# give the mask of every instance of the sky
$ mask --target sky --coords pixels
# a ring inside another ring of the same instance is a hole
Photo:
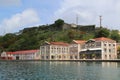
[[[99,16],[102,16],[102,26],[103,26],[110,29],[115,29],[119,30],[120,28],[120,0],[0,0],[0,35],[3,35],[7,33],[12,33],[17,32],[27,27],[50,24],[54,23],[54,21],[58,19],[62,19],[67,23],[76,23],[76,17],[78,17],[78,24],[81,25],[94,25],[99,26],[99,21],[100,23]]]

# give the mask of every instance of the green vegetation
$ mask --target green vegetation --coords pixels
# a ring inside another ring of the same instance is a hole
[[[106,28],[98,28],[98,30],[96,30],[95,35],[95,37],[108,37],[110,34],[110,30]]]
[[[94,30],[89,29],[89,25],[85,30],[83,25],[81,29],[80,27],[78,28],[73,28],[66,30],[61,30],[64,28],[62,28],[64,24],[65,24],[63,20],[59,19],[55,21],[54,24],[47,25],[43,25],[29,28],[26,28],[22,30],[17,33],[7,33],[6,35],[2,36],[0,36],[0,52],[5,51],[13,51],[20,50],[35,49],[39,49],[39,46],[43,44],[45,40],[46,41],[61,41],[70,43],[73,39],[87,40],[90,39],[100,37],[108,37],[117,41],[118,42],[120,42],[120,38],[119,31],[115,30],[110,30],[106,28],[95,28],[95,30],[93,25],[92,27]]]
[[[120,59],[120,46],[118,46],[117,49],[117,56],[118,54],[117,58]]]

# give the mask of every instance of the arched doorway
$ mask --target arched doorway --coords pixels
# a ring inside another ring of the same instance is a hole
[[[52,54],[51,59],[55,59],[55,55],[54,57]]]

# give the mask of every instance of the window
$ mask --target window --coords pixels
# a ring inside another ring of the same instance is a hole
[[[104,52],[107,52],[107,50],[108,49],[104,48]]]
[[[105,58],[107,58],[107,55],[105,55]]]
[[[115,46],[115,44],[112,45]]]
[[[108,45],[111,46],[111,44]]]
[[[106,46],[106,44],[103,45]]]
[[[44,56],[42,56],[42,59],[44,59]]]
[[[109,53],[111,53],[111,49],[109,49]]]
[[[56,57],[52,55],[51,58],[52,59],[54,59]]]
[[[77,59],[77,56],[75,56],[75,59]]]
[[[111,58],[111,55],[109,55],[109,58]]]
[[[70,59],[73,59],[72,55],[71,57],[70,55]]]
[[[48,59],[48,56],[46,56],[46,59]]]
[[[101,42],[96,42],[96,46],[101,46]]]
[[[61,57],[62,56],[59,56],[59,60]]]

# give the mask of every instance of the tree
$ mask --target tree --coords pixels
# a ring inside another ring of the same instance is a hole
[[[7,48],[11,45],[15,43],[13,42],[15,42],[17,38],[15,34],[9,33],[5,35],[5,37],[4,35],[0,41],[0,46],[2,49],[7,50]]]
[[[95,58],[96,56],[96,54],[94,52],[92,55],[92,58]]]
[[[120,58],[120,46],[118,46],[117,49],[117,58]]]
[[[67,35],[69,35],[67,36],[71,39],[74,39],[75,35],[75,32],[71,30],[69,30]]]
[[[100,28],[95,32],[95,36],[96,38],[101,37],[109,37],[110,33],[110,32],[111,31],[106,28]]]
[[[55,24],[58,26],[60,26],[64,24],[64,20],[60,19],[59,19],[55,21]]]
[[[62,25],[64,24],[64,20],[60,19],[59,19],[55,21],[55,27],[58,29],[62,29]]]
[[[117,41],[118,43],[120,39],[119,31],[117,30],[112,30],[111,33],[110,38],[112,38],[112,39]]]

